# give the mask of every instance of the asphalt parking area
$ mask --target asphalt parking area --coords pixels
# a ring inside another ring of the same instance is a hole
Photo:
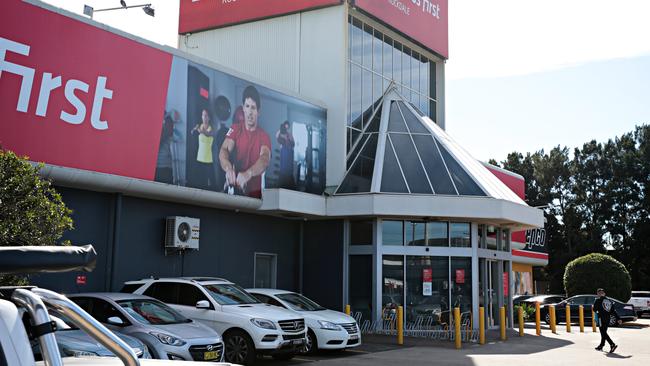
[[[298,355],[291,360],[287,361],[278,361],[269,356],[259,358],[256,365],[269,366],[275,366],[294,365],[324,361],[330,361],[337,360],[342,363],[346,363],[355,357],[394,350],[407,348],[410,346],[399,346],[396,344],[390,344],[383,342],[373,342],[363,343],[358,347],[352,348],[345,350],[320,350],[316,353],[312,355]]]

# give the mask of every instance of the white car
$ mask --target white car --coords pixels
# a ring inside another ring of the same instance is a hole
[[[304,317],[308,328],[307,341],[305,352],[310,353],[320,349],[345,349],[359,346],[361,342],[361,335],[355,319],[344,313],[326,309],[301,294],[284,290],[255,288],[246,290],[262,302],[280,307],[296,312],[299,316]]]
[[[297,313],[263,303],[237,285],[225,279],[213,278],[183,277],[185,278],[174,278],[147,279],[126,282],[121,292],[130,292],[154,297],[170,306],[188,318],[204,323],[221,334],[225,345],[225,357],[229,362],[248,365],[254,362],[258,354],[268,354],[277,359],[288,360],[302,350],[307,342],[306,335],[305,319]]]
[[[650,313],[650,291],[632,291],[631,296],[629,303],[633,305],[634,309],[637,314],[638,318],[642,317],[644,313]]]

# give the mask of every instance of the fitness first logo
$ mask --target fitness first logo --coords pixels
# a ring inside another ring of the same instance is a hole
[[[89,84],[83,81],[71,78],[64,80],[63,75],[54,76],[52,72],[43,72],[40,85],[35,113],[36,116],[47,117],[49,100],[52,93],[64,93],[65,99],[74,109],[74,113],[70,113],[60,108],[59,118],[64,122],[75,125],[81,124],[86,120],[87,107],[77,95],[79,93],[88,93],[90,88]],[[5,60],[8,52],[24,56],[29,56],[31,46],[0,37],[0,83],[7,73],[17,75],[22,78],[16,108],[17,112],[28,113],[30,99],[36,73],[35,69]],[[93,128],[99,130],[107,130],[109,126],[108,120],[101,120],[101,114],[105,98],[111,100],[114,92],[106,87],[108,79],[104,76],[97,76],[90,116],[90,122]]]

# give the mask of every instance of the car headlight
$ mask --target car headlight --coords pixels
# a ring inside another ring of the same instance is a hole
[[[337,324],[327,321],[318,321],[319,325],[320,325],[321,329],[332,330],[340,330],[340,326]]]
[[[65,352],[75,357],[95,357],[99,355],[93,352],[80,350],[68,350]]]
[[[265,329],[275,330],[276,328],[275,324],[271,321],[266,319],[256,318],[254,318],[250,320],[252,324],[253,324],[258,327]]]
[[[186,342],[182,340],[167,334],[163,333],[154,332],[150,332],[150,334],[157,338],[161,343],[173,346],[182,346],[186,344]]]

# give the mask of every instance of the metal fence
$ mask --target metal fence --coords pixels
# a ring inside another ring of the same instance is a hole
[[[453,318],[451,311],[447,311],[435,316],[429,315],[423,315],[417,316],[415,320],[404,323],[404,336],[409,337],[421,338],[444,341],[455,341],[455,336]],[[381,320],[364,319],[361,312],[355,312],[354,317],[360,328],[362,334],[369,335],[382,335],[397,336],[397,317],[396,313],[388,312],[384,313]],[[477,343],[479,339],[479,334],[478,330],[472,329],[472,312],[465,312],[461,314],[461,340],[464,342],[472,342]],[[449,322],[441,322],[440,319],[449,319]]]

